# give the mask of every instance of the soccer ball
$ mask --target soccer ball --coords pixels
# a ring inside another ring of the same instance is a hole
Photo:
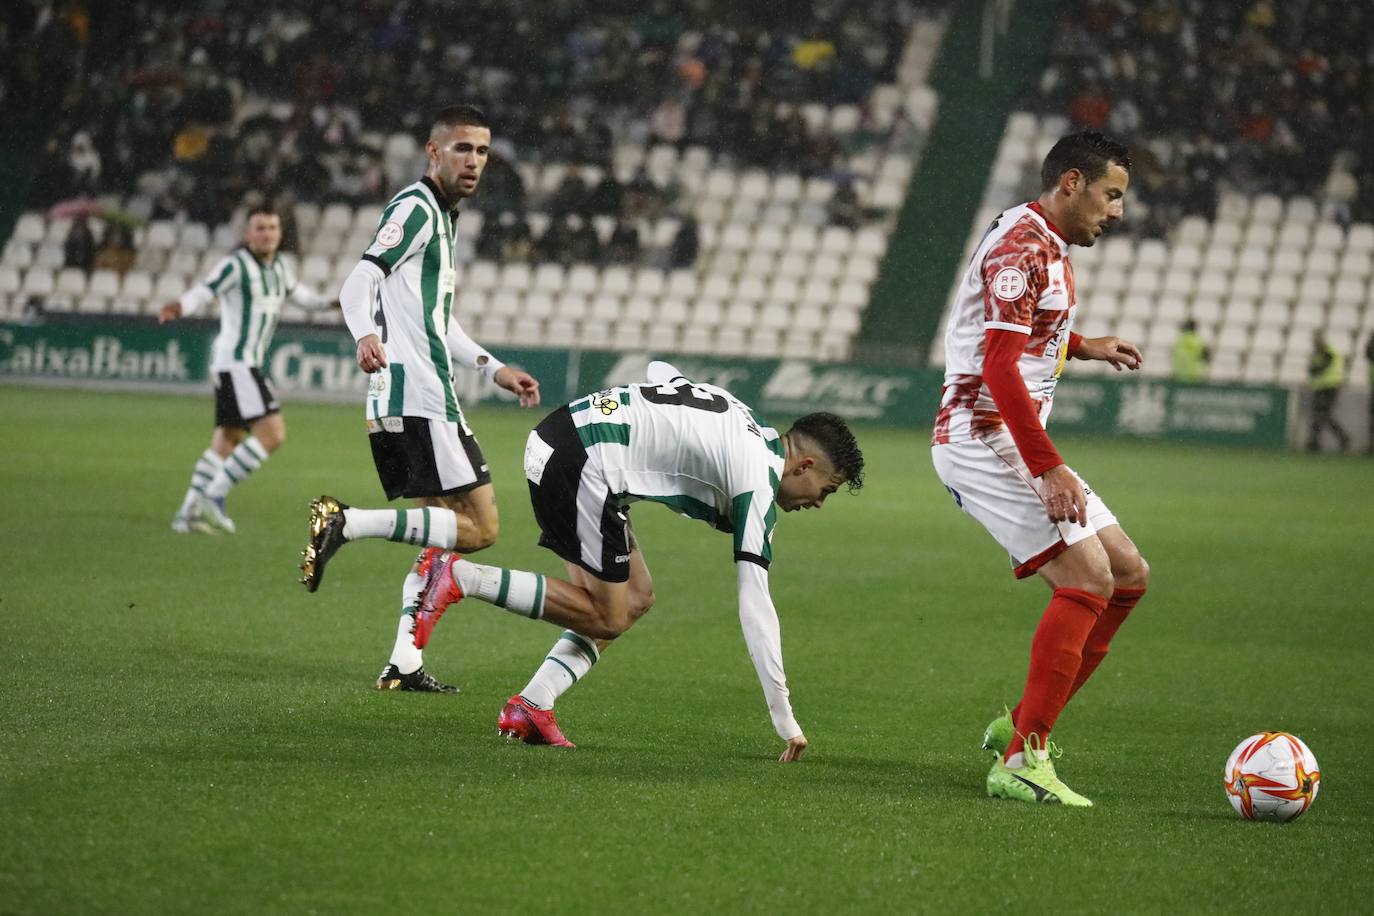
[[[1247,820],[1269,820],[1283,822],[1294,820],[1308,809],[1317,796],[1320,779],[1318,764],[1310,749],[1296,736],[1280,731],[1271,731],[1250,736],[1242,741],[1229,756],[1223,773],[1226,793],[1235,811]]]

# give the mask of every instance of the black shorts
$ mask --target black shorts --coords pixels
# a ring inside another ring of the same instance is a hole
[[[386,417],[379,420],[368,420],[369,440],[377,473],[388,499],[433,497],[461,494],[491,482],[490,472],[479,445],[464,421],[455,422],[415,417]]]
[[[243,366],[232,366],[229,370],[217,373],[215,384],[215,423],[216,427],[246,428],[262,417],[280,412],[280,405],[271,384],[257,367]]]
[[[629,559],[635,543],[629,520],[629,509],[610,489],[599,467],[589,461],[570,412],[566,406],[551,413],[531,433],[526,446],[525,467],[534,516],[541,530],[539,544],[605,582],[624,582],[629,580]]]

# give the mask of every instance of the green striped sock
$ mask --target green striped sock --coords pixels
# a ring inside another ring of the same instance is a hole
[[[588,673],[600,657],[594,641],[570,630],[565,630],[531,680],[519,694],[540,709],[551,709],[559,697]]]
[[[220,471],[206,487],[204,493],[212,499],[224,499],[232,487],[240,483],[257,470],[268,460],[269,453],[254,436],[249,436],[238,445],[224,462]]]
[[[534,619],[542,619],[547,579],[541,574],[478,564],[462,559],[455,566],[455,578],[465,594],[481,599],[514,613]]]
[[[396,542],[419,546],[429,546],[450,549],[455,545],[457,534],[457,519],[451,510],[435,507],[399,510],[346,509],[344,535],[347,540],[366,538],[381,538]]]

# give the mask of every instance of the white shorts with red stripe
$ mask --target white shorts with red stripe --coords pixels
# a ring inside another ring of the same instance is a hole
[[[981,524],[1009,554],[1016,578],[1027,578],[1074,543],[1096,535],[1098,531],[1117,524],[1117,519],[1080,476],[1087,500],[1088,525],[1050,521],[1041,495],[1042,481],[1032,476],[1009,433],[1004,428],[978,440],[932,446],[932,458],[937,474],[963,511]]]

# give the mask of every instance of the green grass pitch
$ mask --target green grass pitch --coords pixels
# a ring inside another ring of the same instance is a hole
[[[495,715],[539,663],[558,631],[471,601],[449,613],[426,653],[429,670],[464,687],[458,698],[376,693],[371,687],[394,637],[401,579],[415,549],[377,541],[348,546],[333,562],[317,595],[296,584],[308,499],[325,491],[357,504],[381,504],[358,407],[287,404],[287,445],[230,499],[237,537],[176,537],[167,526],[209,432],[210,399],[0,387],[0,664],[0,913],[999,912],[1359,911],[1374,895],[1374,785],[1366,772],[1374,681],[1374,461],[1105,441],[1061,441],[1066,456],[1112,506],[1153,566],[1153,587],[1097,676],[1060,719],[1061,775],[1098,805],[1090,811],[1044,809],[984,798],[981,728],[1021,687],[1030,637],[1048,592],[1040,582],[1015,583],[997,546],[956,508],[931,471],[925,430],[861,429],[870,485],[779,523],[772,580],[796,711],[812,745],[801,763],[785,767],[738,629],[729,538],[651,505],[634,510],[659,603],[559,705],[560,722],[579,747],[570,753],[508,744],[495,736]],[[1267,727],[1295,731],[1314,749],[1325,777],[1314,810],[1292,825],[1241,823],[1223,796],[1220,768],[1237,740]],[[504,529],[486,561],[556,573],[562,566],[537,546],[520,467],[525,434],[542,413],[488,410],[470,417],[494,469]]]

